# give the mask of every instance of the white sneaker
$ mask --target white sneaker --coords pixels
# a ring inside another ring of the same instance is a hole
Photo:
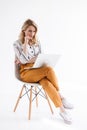
[[[66,112],[61,112],[59,113],[60,115],[63,119],[65,123],[70,124],[72,123],[72,119],[68,113]]]
[[[73,105],[70,103],[64,98],[63,97],[62,101],[64,108],[69,109],[73,109]]]

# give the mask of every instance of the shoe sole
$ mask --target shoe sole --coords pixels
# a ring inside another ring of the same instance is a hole
[[[63,119],[65,123],[70,125],[71,123],[72,125],[72,121],[69,121],[65,120],[61,113],[59,113],[60,115]]]

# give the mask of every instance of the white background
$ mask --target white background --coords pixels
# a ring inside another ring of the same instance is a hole
[[[48,0],[17,0],[13,1],[11,0],[1,0],[0,3],[0,127],[2,130],[9,129],[17,130],[28,129],[47,129],[45,128],[54,129],[79,129],[87,129],[86,120],[87,116],[86,107],[86,100],[87,96],[86,92],[87,78],[87,51],[87,0],[52,0],[46,1]],[[40,107],[35,114],[33,118],[30,123],[27,120],[27,112],[24,110],[28,108],[22,104],[20,106],[22,105],[23,110],[19,109],[16,113],[13,113],[13,108],[17,97],[20,90],[19,83],[15,78],[14,73],[14,54],[13,45],[14,41],[18,39],[21,27],[24,21],[29,18],[33,19],[37,23],[38,27],[38,36],[41,43],[42,47],[46,53],[57,53],[62,55],[55,69],[56,74],[57,74],[61,91],[75,104],[75,108],[72,112],[73,120],[74,120],[72,125],[67,127],[62,121],[57,120],[53,117],[51,115],[45,105]],[[40,110],[41,112],[39,117],[37,116]],[[43,111],[43,106],[47,110]]]

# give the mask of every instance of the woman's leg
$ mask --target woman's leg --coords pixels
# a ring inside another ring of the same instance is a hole
[[[52,84],[47,78],[45,78],[39,81],[39,82],[42,86],[44,90],[45,88],[45,90],[52,101],[56,107],[56,108],[60,108],[60,113],[59,113],[61,117],[62,117],[65,122],[66,123],[71,124],[72,121],[70,115],[68,114],[63,106],[60,96],[60,95],[53,85]]]
[[[43,88],[44,90],[45,88],[45,90],[52,101],[56,107],[61,107],[62,106],[62,102],[59,94],[58,93],[58,92],[51,82],[46,78],[44,78],[39,81],[39,82]]]
[[[23,81],[30,82],[39,82],[41,79],[46,78],[51,82],[58,92],[59,88],[58,85],[58,81],[54,71],[53,68],[46,66],[43,67],[35,69],[24,70],[20,75],[20,76]]]
[[[20,78],[24,81],[29,82],[39,82],[42,86],[44,90],[45,88],[45,90],[50,98],[53,102],[56,107],[57,109],[57,107],[60,108],[60,115],[64,120],[66,123],[71,123],[71,121],[70,117],[65,110],[62,103],[60,95],[58,92],[59,89],[57,84],[57,80],[54,72],[52,68],[50,67],[42,67],[42,68],[27,70],[23,71],[20,76],[22,77]]]

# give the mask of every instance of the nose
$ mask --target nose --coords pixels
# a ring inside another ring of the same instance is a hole
[[[30,35],[34,36],[33,35],[36,33],[34,31],[30,31]]]
[[[34,32],[32,31],[31,30],[30,35],[34,35]]]

